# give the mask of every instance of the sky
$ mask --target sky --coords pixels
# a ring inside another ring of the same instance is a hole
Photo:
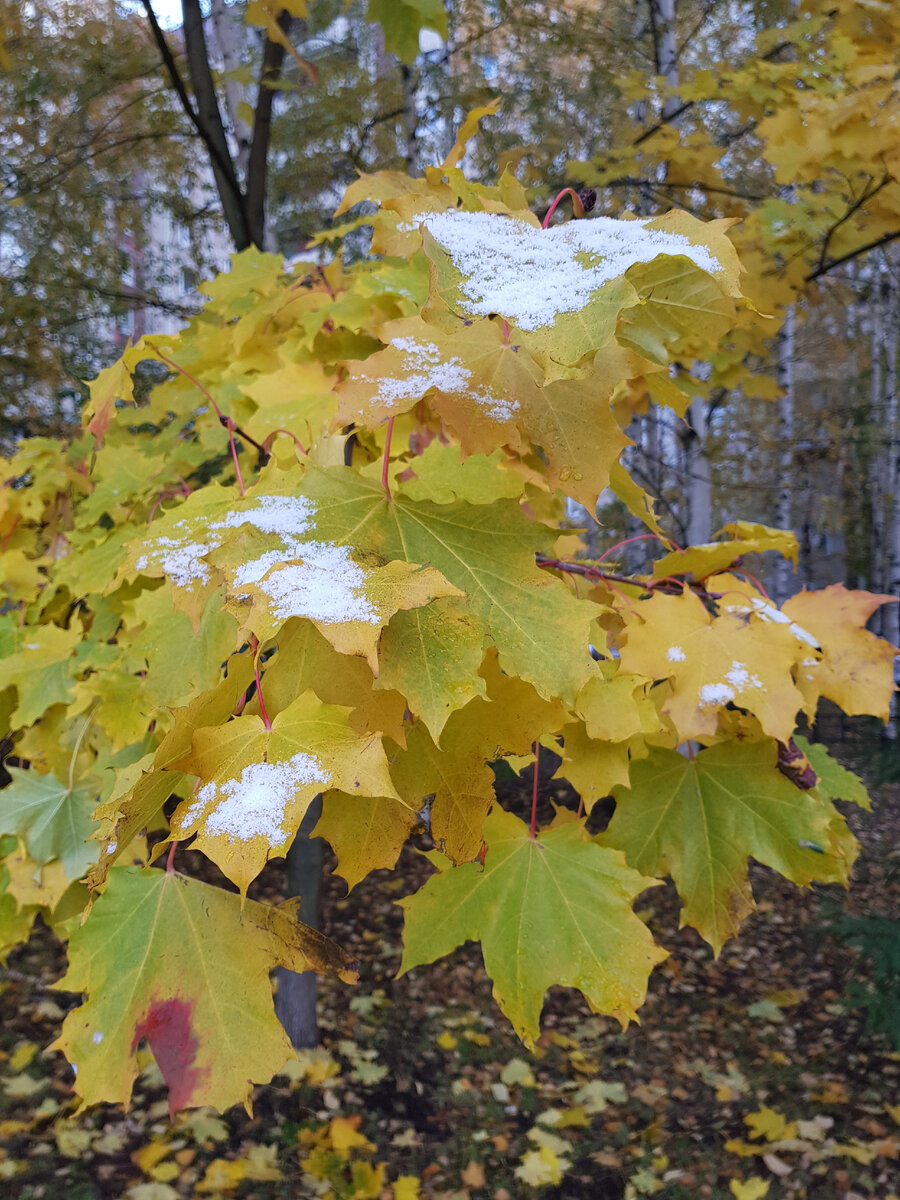
[[[153,8],[161,26],[165,29],[173,28],[181,25],[182,13],[180,0],[152,0]],[[131,7],[139,14],[143,14],[143,6],[140,0],[126,0],[127,6]]]

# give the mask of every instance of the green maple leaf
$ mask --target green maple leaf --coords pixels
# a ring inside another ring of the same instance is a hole
[[[380,666],[376,687],[396,690],[406,698],[410,712],[424,721],[433,737],[437,740],[451,714],[485,691],[484,680],[477,674],[484,655],[484,635],[479,623],[467,612],[463,602],[451,597],[394,616],[382,635],[379,648]],[[439,646],[440,653],[433,652]]]
[[[395,54],[403,63],[412,64],[419,53],[419,33],[422,28],[434,29],[444,40],[448,36],[447,17],[443,0],[369,0],[366,17],[368,21],[380,23],[384,32],[386,51]]]
[[[82,639],[82,632],[77,628],[64,629],[51,624],[24,627],[17,631],[16,651],[5,656],[0,663],[0,690],[8,686],[16,686],[18,703],[11,719],[16,728],[34,723],[51,705],[68,703],[71,698],[71,685],[77,666],[74,655]]]
[[[127,1105],[139,1068],[136,1055],[139,1041],[145,1037],[169,1088],[170,1111],[209,1104],[222,1110],[238,1102],[248,1106],[253,1081],[267,1082],[289,1058],[292,1048],[274,1012],[268,971],[277,966],[336,974],[351,983],[355,978],[345,955],[328,939],[294,920],[290,911],[241,899],[237,896],[171,872],[126,869],[112,872],[105,893],[97,899],[88,922],[73,929],[69,946],[69,969],[59,988],[88,994],[87,1002],[68,1015],[56,1047],[78,1068],[76,1086],[87,1105],[105,1101]]]
[[[97,859],[99,851],[97,842],[87,842],[97,825],[92,817],[101,788],[100,782],[89,779],[76,783],[60,781],[53,773],[41,774],[34,770],[10,768],[12,783],[0,793],[0,833],[18,834],[24,838],[30,857],[40,864],[59,859],[67,875],[72,880],[80,878]]]
[[[824,745],[813,743],[799,735],[795,735],[794,741],[806,757],[818,777],[816,791],[828,800],[838,799],[854,803],[867,810],[871,810],[871,803],[865,786],[858,776],[835,760]]]
[[[660,877],[671,874],[683,902],[681,923],[691,925],[719,952],[725,941],[738,932],[742,920],[755,909],[746,862],[751,856],[799,885],[808,885],[812,880],[846,882],[855,852],[855,840],[848,834],[842,818],[827,799],[799,789],[776,769],[777,749],[773,740],[754,743],[722,742],[700,752],[693,761],[672,750],[653,748],[648,758],[631,763],[631,788],[615,787],[616,811],[599,843],[623,850],[631,866],[646,874]]]
[[[557,534],[527,518],[513,500],[499,501],[489,505],[414,503],[401,496],[388,504],[379,485],[340,467],[323,471],[310,468],[304,479],[304,494],[317,508],[317,532],[339,544],[350,543],[358,552],[432,566],[465,595],[468,613],[496,645],[502,670],[531,681],[542,696],[574,703],[575,695],[595,670],[586,648],[595,606],[575,598],[563,583],[535,567],[534,554],[551,548]],[[424,621],[420,632],[423,656],[436,660],[445,652],[437,625]]]
[[[404,951],[400,974],[442,956],[466,940],[480,940],[495,997],[519,1036],[532,1048],[537,1037],[544,992],[552,985],[572,986],[582,991],[594,1011],[613,1015],[625,1025],[643,1001],[650,970],[666,956],[631,909],[631,901],[652,882],[626,866],[621,856],[584,839],[582,821],[543,831],[532,841],[527,826],[506,811],[496,810],[484,821],[484,836],[488,846],[484,867],[472,863],[434,874],[417,894],[400,902],[405,911]]]
[[[617,334],[619,341],[659,364],[666,364],[674,354],[701,353],[731,328],[734,322],[734,301],[722,291],[717,281],[687,258],[668,257],[632,268],[627,279],[637,291],[640,303],[626,312]]]

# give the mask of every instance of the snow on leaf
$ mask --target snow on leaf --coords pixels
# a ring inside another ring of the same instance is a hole
[[[114,871],[105,891],[96,901],[89,922],[71,932],[68,972],[58,987],[88,994],[85,1004],[69,1013],[55,1047],[79,1065],[76,1088],[88,1105],[104,1101],[127,1105],[139,1068],[136,1055],[140,1041],[145,1038],[169,1087],[170,1111],[207,1104],[222,1110],[238,1102],[248,1105],[253,1082],[267,1082],[291,1055],[291,1046],[274,1012],[268,971],[280,964],[296,971],[311,969],[353,978],[345,955],[327,939],[295,921],[290,912],[237,897],[220,889],[164,871]]]
[[[305,493],[316,502],[322,534],[339,544],[351,538],[361,555],[432,566],[464,594],[470,619],[492,640],[499,653],[502,670],[532,682],[542,696],[572,700],[594,669],[587,649],[590,623],[597,607],[574,597],[564,584],[535,566],[534,552],[551,547],[556,534],[528,519],[514,501],[503,500],[487,505],[415,503],[399,495],[388,505],[378,482],[364,479],[341,467],[325,471],[309,469],[304,480]],[[425,657],[437,659],[444,651],[436,625],[425,622],[421,631]]]
[[[643,1000],[650,970],[666,956],[631,910],[632,900],[650,881],[625,866],[620,856],[584,839],[583,822],[574,822],[543,832],[533,841],[526,825],[507,812],[495,809],[483,825],[488,849],[484,865],[470,863],[434,874],[418,893],[400,902],[405,912],[404,954],[400,973],[439,958],[467,940],[480,940],[487,970],[493,982],[495,998],[521,1038],[532,1048],[537,1036],[545,991],[552,985],[573,986],[583,992],[592,1008],[627,1023]]]
[[[257,715],[243,715],[221,726],[195,730],[190,752],[175,765],[198,776],[201,783],[195,795],[183,802],[172,816],[172,831],[178,839],[198,833],[194,845],[208,855],[243,893],[271,856],[284,853],[315,794],[334,787],[354,795],[396,797],[379,735],[360,735],[350,725],[348,708],[324,704],[310,691],[306,691],[275,717],[270,731]]]
[[[209,601],[209,589],[224,577],[229,591],[228,609],[242,627],[266,640],[290,617],[303,616],[315,622],[341,653],[365,655],[374,669],[379,633],[395,611],[428,603],[434,598],[458,593],[437,571],[406,562],[374,561],[363,566],[352,558],[352,547],[314,536],[319,516],[316,505],[306,496],[259,493],[250,493],[243,502],[215,498],[191,505],[191,500],[158,522],[165,530],[132,547],[128,558],[134,571],[167,574],[175,588],[176,601],[183,603],[198,628]],[[248,597],[254,601],[248,612]]]
[[[205,816],[205,831],[211,835],[222,835],[232,840],[245,841],[255,838],[265,839],[273,846],[283,843],[291,834],[282,827],[287,806],[304,783],[328,786],[330,778],[314,755],[302,752],[283,762],[273,763],[268,762],[252,763],[243,769],[239,778],[225,781],[220,787],[212,782],[200,788],[182,820],[183,825],[191,825],[208,806],[215,802],[215,806]]]
[[[661,254],[687,256],[707,273],[722,271],[722,264],[705,246],[693,244],[682,234],[651,229],[647,220],[624,221],[601,217],[572,222],[542,230],[521,219],[491,214],[453,210],[441,213],[424,213],[421,220],[437,244],[445,251],[460,276],[455,295],[460,308],[470,317],[499,313],[523,330],[531,331],[553,325],[560,314],[577,312],[587,306],[598,289],[623,275],[633,264],[649,262]]]
[[[777,749],[775,742],[722,742],[700,752],[693,761],[671,750],[653,747],[648,758],[632,763],[630,787],[615,788],[616,810],[600,843],[623,850],[630,865],[645,874],[660,877],[671,874],[683,902],[682,923],[695,927],[718,953],[727,938],[736,935],[743,920],[755,907],[747,874],[747,858],[752,857],[802,886],[814,880],[846,882],[855,851],[842,818],[827,799],[799,789],[776,769]]]
[[[351,422],[372,430],[386,420],[412,408],[414,404],[430,394],[429,403],[460,440],[462,454],[487,453],[507,444],[523,448],[516,421],[526,403],[536,404],[541,373],[529,355],[506,343],[497,323],[482,321],[450,330],[441,330],[417,317],[389,323],[380,333],[390,341],[387,348],[352,366],[349,377],[339,388],[340,403],[336,423],[341,427]]]
[[[729,612],[713,618],[696,595],[687,590],[680,595],[655,594],[635,607],[642,620],[629,619],[621,654],[621,669],[651,678],[670,678],[672,689],[661,710],[671,718],[682,740],[715,734],[721,708],[731,702],[755,714],[767,734],[785,741],[791,736],[803,697],[793,683],[789,672],[800,647],[786,625],[761,627]],[[670,655],[673,644],[682,652],[682,657]]]

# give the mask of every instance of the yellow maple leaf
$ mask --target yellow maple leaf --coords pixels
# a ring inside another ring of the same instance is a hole
[[[797,1125],[793,1122],[787,1122],[784,1117],[768,1107],[764,1107],[760,1110],[744,1117],[744,1122],[751,1131],[750,1136],[756,1138],[764,1137],[769,1142],[791,1139],[797,1136]]]
[[[732,1180],[729,1184],[729,1189],[737,1200],[759,1200],[768,1195],[770,1184],[757,1175],[745,1181]]]
[[[636,605],[637,617],[629,620],[621,653],[621,670],[638,673],[649,679],[670,678],[672,690],[661,711],[670,717],[682,740],[715,735],[719,711],[730,702],[755,714],[768,735],[787,741],[794,731],[796,714],[804,699],[790,678],[789,669],[798,654],[797,640],[786,627],[775,624],[762,628],[730,612],[714,619],[695,594],[687,589],[679,595],[656,594]]]
[[[822,660],[803,663],[798,675],[798,685],[805,696],[807,711],[813,711],[818,696],[823,696],[837,704],[849,715],[872,714],[886,721],[889,717],[890,701],[894,691],[893,662],[900,649],[869,632],[864,626],[872,614],[883,604],[897,602],[897,597],[847,590],[839,583],[818,591],[803,591],[790,598],[783,606],[783,613],[812,634],[823,648]]]

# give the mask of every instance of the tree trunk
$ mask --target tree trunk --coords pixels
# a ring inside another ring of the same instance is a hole
[[[239,30],[240,14],[234,7],[229,7],[224,0],[211,0],[210,10],[216,37],[226,75],[224,83],[226,105],[236,145],[234,160],[240,179],[246,184],[253,130],[240,114],[241,104],[247,102],[247,88],[234,77],[242,64],[241,38]]]
[[[323,865],[323,839],[310,837],[310,833],[317,823],[322,811],[322,801],[320,795],[314,799],[306,813],[286,858],[287,895],[300,897],[299,920],[317,930],[320,922],[320,900]],[[320,1043],[316,1005],[317,975],[312,971],[298,973],[279,967],[277,974],[277,987],[275,1011],[294,1047],[298,1049],[315,1047]]]
[[[900,260],[897,255],[888,253],[887,300],[884,324],[885,377],[883,426],[886,449],[885,497],[888,508],[884,585],[885,591],[900,597],[900,414],[898,402],[898,343],[900,339]],[[900,618],[897,611],[900,605],[887,605],[881,610],[885,615],[882,633],[896,644],[900,644]]]
[[[216,185],[232,240],[239,251],[246,248],[255,241],[226,137],[211,69],[203,25],[203,18],[199,0],[182,0],[183,32],[189,74],[196,105],[196,116],[204,132]]]
[[[418,118],[412,69],[407,64],[401,64],[404,103],[403,120],[403,125],[405,137],[405,168],[408,175],[414,178],[418,173],[418,147],[417,142]]]
[[[793,520],[792,492],[794,468],[794,414],[795,310],[792,304],[786,310],[783,324],[777,338],[777,381],[780,391],[778,403],[778,468],[775,523],[779,528],[791,529]],[[774,593],[777,603],[782,604],[793,592],[792,564],[786,559],[778,557],[775,567]]]
[[[712,495],[711,472],[708,450],[708,409],[706,400],[698,397],[692,400],[687,414],[689,426],[685,449],[685,462],[687,477],[687,510],[686,534],[688,546],[709,542],[712,535]]]

